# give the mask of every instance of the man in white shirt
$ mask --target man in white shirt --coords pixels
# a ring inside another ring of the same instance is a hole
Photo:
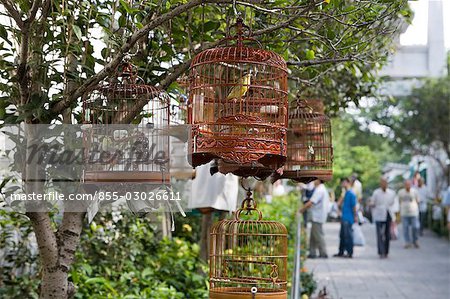
[[[418,241],[417,243],[418,238],[417,234],[419,226],[419,222],[418,218],[419,214],[419,209],[418,205],[419,201],[418,195],[415,189],[411,188],[411,181],[406,180],[403,189],[399,190],[397,195],[400,205],[400,214],[402,219],[404,239],[405,239],[405,249],[413,247],[419,248]],[[411,238],[410,229],[412,232],[412,240]]]
[[[428,202],[432,197],[431,196],[428,188],[424,183],[424,182],[423,178],[419,178],[418,181],[417,191],[419,198],[419,211],[420,229],[420,233],[421,237],[423,234],[423,230],[425,222],[426,215]]]
[[[300,210],[299,213],[304,213],[307,209],[311,209],[311,219],[312,225],[310,235],[310,248],[308,258],[317,258],[316,252],[318,248],[320,258],[328,258],[324,236],[322,224],[326,222],[329,206],[330,205],[329,196],[328,192],[325,186],[321,180],[315,180],[314,182],[315,188],[311,198]]]
[[[394,204],[396,195],[394,191],[388,188],[388,184],[386,178],[380,178],[380,188],[376,189],[373,193],[370,203],[372,207],[372,218],[376,225],[377,242],[378,248],[378,253],[381,258],[387,258],[389,252],[390,230],[391,221],[395,218],[391,215],[390,210]]]

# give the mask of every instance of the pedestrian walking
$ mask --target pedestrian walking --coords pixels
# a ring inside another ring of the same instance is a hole
[[[306,185],[305,185],[303,201],[303,205],[304,205],[308,202],[309,202],[314,192],[315,186],[314,182],[315,181],[311,182]],[[303,216],[303,224],[306,229],[310,217],[308,217],[308,212],[307,210],[302,214]]]
[[[396,217],[393,215],[391,215],[391,210],[395,202],[395,198],[396,194],[392,189],[388,188],[388,181],[384,178],[380,178],[380,187],[375,190],[372,195],[370,202],[372,209],[372,218],[376,225],[376,230],[378,253],[381,258],[387,258],[389,253],[390,234],[390,230],[391,222]]]
[[[413,247],[419,248],[418,239],[418,229],[420,224],[418,219],[419,213],[419,209],[418,205],[419,201],[418,195],[415,189],[411,188],[411,180],[406,180],[404,184],[404,188],[398,191],[398,194],[397,194],[400,205],[400,212],[405,242],[405,249]]]
[[[428,188],[424,182],[423,178],[419,178],[418,181],[417,191],[419,199],[419,210],[420,232],[420,236],[423,236],[423,231],[425,224],[426,217],[428,204],[429,200],[433,198],[432,197]]]
[[[328,258],[324,236],[323,229],[323,225],[326,221],[330,202],[328,192],[325,186],[321,180],[315,180],[314,183],[315,186],[314,191],[310,199],[299,211],[300,213],[304,213],[307,209],[311,209],[311,220],[312,224],[310,234],[310,246],[308,258],[316,258],[317,249],[319,252],[319,258]]]
[[[358,222],[356,206],[357,200],[355,193],[351,189],[351,184],[349,178],[345,178],[341,180],[341,185],[345,191],[344,197],[339,203],[342,207],[341,224],[340,233],[340,237],[339,252],[333,256],[337,257],[344,257],[353,258],[353,239],[352,224]],[[343,253],[348,252],[345,254]]]

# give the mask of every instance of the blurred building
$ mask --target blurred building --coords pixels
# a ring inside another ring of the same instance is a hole
[[[379,75],[387,78],[381,89],[382,94],[393,96],[400,96],[409,94],[413,87],[420,86],[422,78],[445,76],[447,71],[446,62],[446,52],[444,40],[444,25],[443,4],[442,0],[428,1],[427,45],[400,45],[400,37],[397,38],[397,51],[390,57],[388,65],[381,70]],[[409,25],[402,24],[399,29],[403,34]]]
[[[401,45],[399,35],[397,41],[398,48],[394,55],[390,57],[388,65],[380,71],[379,75],[385,77],[386,79],[381,88],[381,93],[390,96],[404,96],[409,94],[414,87],[419,87],[425,78],[436,77],[441,77],[447,75],[447,56],[444,39],[444,25],[443,0],[428,1],[427,41],[427,45]],[[441,192],[447,188],[447,182],[444,175],[442,165],[448,165],[450,162],[444,151],[440,150],[433,150],[433,156],[429,156],[417,155],[413,156],[409,164],[387,163],[383,170],[384,175],[391,181],[400,176],[405,179],[410,178],[417,170],[425,180],[430,190],[435,196],[439,196]],[[404,24],[399,27],[402,34],[406,31],[408,24]]]

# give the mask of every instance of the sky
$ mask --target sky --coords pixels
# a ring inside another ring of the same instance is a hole
[[[422,45],[426,44],[427,40],[427,31],[428,9],[428,1],[439,1],[437,0],[418,0],[416,1],[409,1],[411,7],[414,12],[414,18],[411,25],[410,25],[405,33],[401,35],[400,39],[401,45]],[[450,0],[442,0],[443,4],[444,24],[444,35],[446,48],[450,50]]]

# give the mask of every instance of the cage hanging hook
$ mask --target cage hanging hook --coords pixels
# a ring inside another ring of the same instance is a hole
[[[241,177],[240,180],[240,184],[243,189],[248,192],[251,192],[252,189],[251,188],[249,184],[248,184],[247,178]],[[246,181],[247,185],[245,185],[244,181],[245,183]]]
[[[312,107],[308,104],[308,101],[304,98],[301,97],[300,94],[298,94],[296,100],[296,109],[301,110],[301,109],[305,109],[309,110],[310,113],[314,112],[313,111]]]

